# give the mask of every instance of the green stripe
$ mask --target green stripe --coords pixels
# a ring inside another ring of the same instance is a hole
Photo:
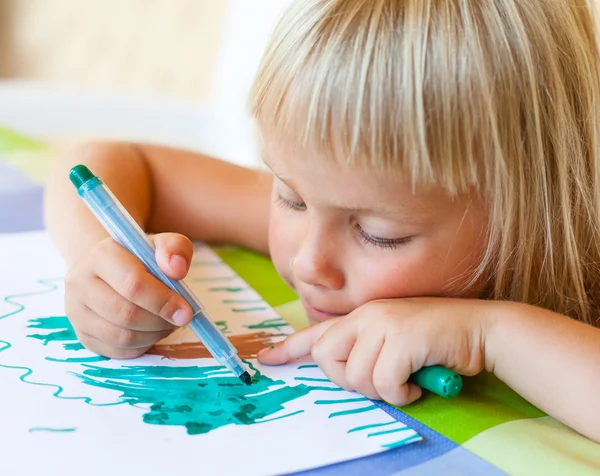
[[[348,431],[348,433],[351,433],[368,429],[382,427],[387,426],[398,423],[397,421],[392,421],[390,422],[382,423],[378,423],[361,426],[353,428]]]
[[[414,434],[409,437],[406,438],[389,444],[382,445],[382,447],[387,448],[393,448],[397,447],[402,446],[410,442],[421,438],[418,434]]]
[[[370,406],[347,410],[336,412],[333,413],[329,415],[329,419],[334,417],[361,413],[373,410],[379,408],[375,405],[370,405]]]
[[[361,402],[368,401],[368,399],[363,397],[361,398],[340,399],[338,400],[317,400],[313,403],[319,405],[328,404],[341,404],[346,403]]]
[[[371,433],[370,433],[366,436],[371,437],[382,435],[400,432],[408,430],[411,430],[411,428],[407,426],[403,426],[405,427],[388,430]]]

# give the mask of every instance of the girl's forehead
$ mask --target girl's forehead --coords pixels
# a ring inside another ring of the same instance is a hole
[[[271,151],[264,155],[265,162],[276,177],[276,187],[296,195],[303,200],[311,203],[344,210],[370,212],[382,215],[393,215],[404,216],[417,214],[423,217],[436,214],[441,210],[453,209],[458,205],[462,207],[473,198],[466,196],[452,196],[442,187],[424,183],[414,184],[407,177],[400,174],[382,174],[377,171],[367,169],[361,165],[344,163],[333,158],[317,158],[280,149]]]
[[[300,143],[294,138],[283,138],[272,135],[262,139],[262,157],[265,164],[273,171],[276,176],[286,182],[291,182],[304,179],[313,181],[325,178],[332,184],[340,182],[350,187],[360,185],[364,188],[377,188],[381,189],[390,188],[397,191],[401,190],[410,192],[414,196],[424,194],[433,189],[441,189],[437,183],[424,180],[414,180],[409,171],[401,167],[382,164],[378,158],[363,158],[363,160],[356,160],[343,154],[343,149],[337,145],[337,138],[331,137],[332,145],[329,150],[313,149]]]

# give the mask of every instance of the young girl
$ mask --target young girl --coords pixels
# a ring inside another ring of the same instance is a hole
[[[264,364],[281,364],[310,353],[330,379],[345,388],[401,406],[419,398],[422,390],[406,380],[419,367],[440,364],[467,375],[490,371],[539,408],[600,443],[600,333],[599,326],[600,282],[600,60],[591,12],[582,0],[300,0],[292,3],[274,33],[256,77],[250,102],[263,143],[264,160],[273,174],[246,169],[188,152],[138,144],[87,144],[58,162],[47,190],[47,226],[70,266],[66,282],[66,310],[83,344],[100,355],[132,359],[191,319],[191,311],[183,300],[147,273],[141,264],[107,236],[67,182],[69,167],[86,162],[110,187],[153,238],[160,267],[174,279],[185,278],[193,251],[189,238],[215,243],[232,243],[270,255],[282,277],[297,292],[313,325],[258,355]]]

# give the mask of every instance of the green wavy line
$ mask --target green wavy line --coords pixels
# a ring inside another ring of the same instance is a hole
[[[33,370],[29,367],[15,366],[0,364],[0,368],[5,368],[11,370],[19,370],[24,372],[19,376],[19,380],[27,384],[38,386],[55,388],[56,390],[53,394],[54,397],[67,400],[82,400],[87,404],[94,406],[111,406],[123,404],[127,402],[119,402],[103,404],[99,404],[93,403],[91,398],[82,396],[78,397],[69,397],[60,395],[64,392],[64,388],[58,385],[34,381],[26,378],[33,374]],[[14,300],[17,299],[50,293],[57,290],[58,286],[52,282],[63,279],[64,278],[54,278],[50,279],[41,279],[36,282],[48,288],[44,290],[26,293],[9,295],[4,298],[4,302],[18,307],[13,311],[0,316],[0,320],[13,316],[21,312],[25,309],[24,305]],[[0,353],[13,347],[11,343],[0,339],[0,344],[4,345],[0,349]]]

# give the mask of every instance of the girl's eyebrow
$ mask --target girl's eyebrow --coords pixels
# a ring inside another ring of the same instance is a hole
[[[417,214],[421,216],[429,216],[435,207],[430,205],[414,207],[406,207],[398,206],[394,207],[386,206],[380,206],[368,208],[364,207],[357,207],[337,203],[333,204],[336,208],[349,212],[358,213],[372,213],[376,215],[401,216],[405,217]],[[263,161],[275,177],[293,191],[296,189],[290,184],[291,180],[288,178],[286,179],[275,172],[263,156]]]
[[[289,184],[290,178],[286,179],[275,172],[269,163],[265,160],[264,155],[262,159],[264,163],[268,168],[273,175],[287,186],[292,189],[294,188]]]

